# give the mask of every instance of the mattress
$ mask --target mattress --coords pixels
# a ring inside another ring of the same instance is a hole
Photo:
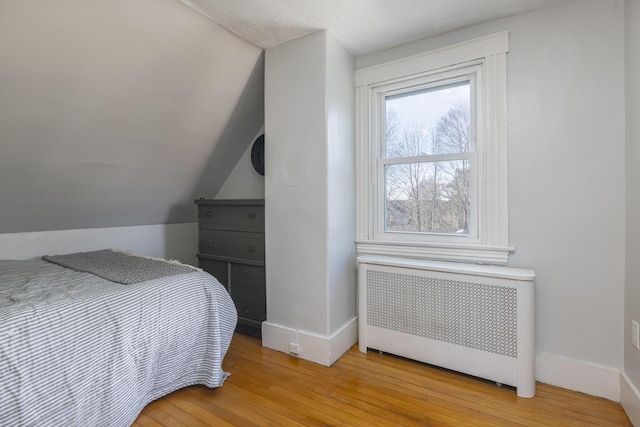
[[[130,284],[115,283],[87,272],[80,272],[39,259],[20,261],[0,261],[0,426],[127,426],[133,423],[142,409],[150,402],[177,389],[193,384],[220,387],[228,375],[222,368],[222,362],[230,343],[237,319],[236,309],[226,290],[213,276],[201,271],[192,271]]]

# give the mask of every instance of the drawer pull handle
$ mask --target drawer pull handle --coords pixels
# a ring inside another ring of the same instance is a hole
[[[255,219],[257,216],[256,212],[250,212],[248,216],[251,219]]]
[[[255,253],[256,251],[256,247],[251,246],[251,247],[248,248],[248,252],[251,253]]]
[[[213,217],[213,212],[212,211],[208,211],[207,214],[207,216],[211,217],[212,215]]]

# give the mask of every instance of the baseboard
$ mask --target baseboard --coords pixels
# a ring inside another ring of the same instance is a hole
[[[632,416],[633,413],[640,420],[640,395],[628,378],[617,369],[605,366],[567,358],[542,352],[536,352],[536,380],[543,383],[600,397],[619,402],[624,399],[623,405],[634,425],[640,425]],[[298,344],[300,352],[295,356],[326,366],[330,366],[343,354],[357,342],[357,317],[345,324],[340,330],[330,337],[326,337],[263,321],[262,328],[262,340],[263,346],[289,354],[289,345],[293,342]],[[620,383],[625,384],[622,391]]]
[[[626,374],[625,372],[621,372],[620,377],[621,388],[620,397],[621,404],[627,415],[634,426],[640,427],[640,392]]]
[[[594,364],[540,352],[536,352],[536,380],[540,382],[608,399],[620,403],[620,370],[606,366]]]
[[[267,321],[263,322],[262,327],[262,346],[285,353],[326,366],[330,366],[336,361],[357,342],[357,317],[348,322],[339,330],[331,336],[327,337],[271,323]],[[290,353],[290,343],[297,343],[299,350],[298,355]]]

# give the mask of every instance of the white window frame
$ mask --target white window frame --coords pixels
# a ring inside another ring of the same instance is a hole
[[[411,258],[505,265],[513,248],[509,246],[508,235],[507,105],[506,56],[508,49],[508,32],[503,32],[356,71],[357,161],[357,237],[356,241],[358,254],[386,255]],[[417,84],[427,84],[467,76],[472,80],[472,111],[475,117],[476,171],[472,175],[472,202],[475,206],[474,231],[467,236],[390,232],[384,231],[384,163],[383,156],[384,140],[384,101],[386,96],[409,89]]]
[[[469,81],[471,88],[471,104],[472,116],[481,116],[481,98],[476,96],[476,80],[482,80],[482,68],[480,63],[464,64],[418,77],[413,77],[378,86],[372,86],[371,91],[371,137],[376,154],[376,176],[372,177],[376,190],[373,195],[373,219],[374,225],[373,232],[374,240],[419,242],[427,239],[432,242],[460,243],[461,241],[479,243],[479,237],[476,214],[476,202],[475,197],[477,185],[478,148],[466,153],[450,154],[427,155],[411,158],[412,162],[420,161],[427,162],[463,159],[469,160],[472,164],[471,180],[473,205],[470,235],[437,234],[432,233],[426,238],[424,233],[391,231],[385,231],[385,166],[395,164],[407,163],[407,159],[399,158],[386,158],[385,153],[385,110],[386,98],[400,93],[408,93],[430,87],[435,88],[462,81]],[[482,138],[475,138],[474,147],[482,146]],[[473,132],[475,135],[477,127],[475,118],[472,119]]]

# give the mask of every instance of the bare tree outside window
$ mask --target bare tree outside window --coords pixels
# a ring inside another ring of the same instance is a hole
[[[387,106],[385,137],[385,157],[394,161],[385,166],[385,196],[386,230],[393,231],[428,233],[467,234],[469,230],[470,214],[470,165],[468,153],[473,150],[470,132],[471,128],[471,118],[469,102],[469,84],[458,84],[415,93],[416,99],[409,99],[415,95],[391,98]],[[437,106],[428,104],[438,102]]]

